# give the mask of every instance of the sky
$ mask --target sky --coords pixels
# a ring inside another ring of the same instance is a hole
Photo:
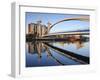
[[[29,23],[37,23],[37,21],[41,20],[42,22],[42,24],[47,25],[48,21],[49,22],[52,24],[56,23],[57,22],[66,18],[71,18],[83,16],[84,17],[85,16],[89,16],[87,15],[73,14],[67,14],[53,13],[38,13],[30,12],[26,12],[25,17],[26,29],[29,29],[27,28]],[[50,33],[56,32],[69,31],[80,30],[89,29],[89,21],[83,21],[75,20],[71,20],[73,21],[68,21],[62,22],[58,24],[51,28]]]

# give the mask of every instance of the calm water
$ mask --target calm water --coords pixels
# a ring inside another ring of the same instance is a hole
[[[85,62],[83,62],[72,57],[67,55],[67,53],[63,53],[63,52],[50,47],[53,46],[61,49],[64,50],[71,52],[75,54],[81,55],[87,57],[89,57],[89,37],[85,38],[87,39],[81,40],[80,39],[78,40],[72,38],[68,40],[69,39],[67,39],[63,41],[62,40],[60,41],[40,41],[30,42],[26,42],[26,67],[30,67],[43,66],[49,66],[64,65],[74,65],[85,64],[89,64]],[[50,46],[47,45],[48,44],[49,44]],[[84,38],[83,36],[82,38]],[[45,43],[46,43],[47,43],[46,45]]]

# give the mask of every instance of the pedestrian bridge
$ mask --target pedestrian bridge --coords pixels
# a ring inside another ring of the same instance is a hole
[[[55,23],[51,25],[52,24],[48,24],[47,28],[49,29],[45,31],[45,33],[49,33],[52,28],[56,25],[63,22],[68,21],[72,21],[76,20],[81,21],[88,21],[89,23],[89,16],[82,16],[78,17],[68,18],[66,18],[62,20],[58,21]]]
[[[46,35],[41,36],[43,37],[47,37],[55,35],[89,35],[89,30],[83,30],[79,31],[74,31],[64,32],[60,32],[50,33]]]

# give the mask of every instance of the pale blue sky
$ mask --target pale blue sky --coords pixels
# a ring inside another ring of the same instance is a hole
[[[52,25],[53,24],[57,22],[66,18],[70,18],[82,16],[86,16],[86,15],[72,14],[61,14],[47,13],[40,13],[26,12],[26,27],[28,27],[28,24],[31,23],[35,23],[39,20],[43,21],[42,22],[42,24],[48,25],[47,24],[49,21]],[[89,29],[89,21],[81,21],[76,20],[72,21],[66,21],[58,24],[53,27],[50,31],[50,33],[55,32],[67,31],[80,30]]]

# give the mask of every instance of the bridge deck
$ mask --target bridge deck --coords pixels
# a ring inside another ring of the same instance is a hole
[[[68,32],[64,33],[51,33],[47,35],[43,35],[43,36],[47,36],[60,35],[89,35],[89,32],[74,32],[66,33]]]

